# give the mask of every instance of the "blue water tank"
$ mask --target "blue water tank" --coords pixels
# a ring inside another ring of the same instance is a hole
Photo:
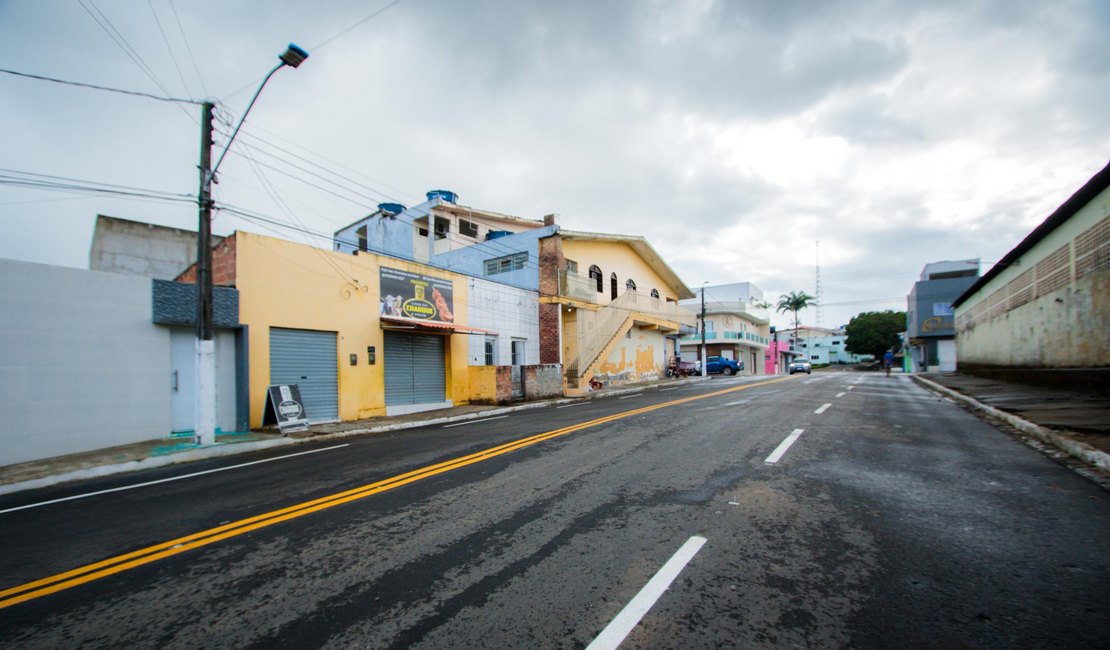
[[[458,194],[448,190],[436,189],[438,190],[432,190],[426,193],[426,197],[430,201],[436,198],[439,198],[445,201],[456,205],[458,201]]]
[[[387,216],[391,216],[399,214],[407,208],[403,205],[398,203],[391,203],[387,202],[385,203],[379,203],[377,207],[380,212]]]
[[[487,232],[486,240],[491,240],[496,239],[507,236],[513,234],[511,231],[507,231],[503,230],[495,231],[492,230]]]

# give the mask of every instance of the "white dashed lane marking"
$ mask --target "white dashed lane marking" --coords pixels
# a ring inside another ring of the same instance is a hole
[[[778,462],[804,431],[803,429],[795,429],[765,460],[765,464],[774,464]]]

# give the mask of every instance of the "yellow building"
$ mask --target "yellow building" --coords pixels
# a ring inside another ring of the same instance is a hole
[[[540,241],[540,299],[541,361],[559,359],[563,362],[568,394],[586,391],[589,386],[624,384],[663,378],[669,359],[677,355],[677,340],[683,326],[694,327],[694,314],[678,305],[679,300],[694,297],[692,293],[643,237],[605,234],[558,229],[554,235]]]
[[[240,293],[240,322],[248,329],[250,427],[262,427],[268,386],[298,384],[309,421],[351,420],[459,405],[491,392],[490,372],[467,367],[467,335],[486,332],[468,327],[468,277],[404,260],[370,254],[343,254],[245,232],[236,232],[213,250],[214,283],[235,286]]]

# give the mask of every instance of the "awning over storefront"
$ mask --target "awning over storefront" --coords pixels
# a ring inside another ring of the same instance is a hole
[[[437,321],[383,315],[380,317],[382,329],[417,329],[447,331],[468,334],[497,334],[497,332],[490,330]]]

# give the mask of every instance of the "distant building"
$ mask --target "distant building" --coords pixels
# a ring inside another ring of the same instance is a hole
[[[89,259],[89,269],[125,275],[133,275],[170,281],[197,260],[197,232],[162,226],[102,215],[98,214]],[[222,241],[222,237],[212,236],[212,242],[214,246]]]
[[[853,354],[847,351],[847,332],[842,328],[824,328],[812,326],[798,326],[797,339],[794,338],[794,328],[776,331],[776,340],[785,345],[786,351],[810,362],[813,366],[851,364],[874,360],[874,356]]]
[[[954,301],[959,371],[1044,382],[1058,380],[1074,387],[1077,381],[1094,382],[1106,390],[1110,365],[1110,165],[1105,166],[984,275]]]
[[[707,356],[720,356],[741,362],[744,374],[766,374],[766,360],[767,348],[771,342],[769,317],[762,290],[749,282],[705,286],[705,320],[704,325]],[[688,360],[699,360],[702,336],[700,332],[685,335],[681,340],[681,355]],[[698,297],[683,300],[679,303],[688,310],[700,314],[702,301],[700,291]]]
[[[953,302],[979,278],[979,259],[970,260],[934,262],[925,266],[907,298],[907,347],[906,369],[911,372],[932,370],[955,371],[957,356]]]

